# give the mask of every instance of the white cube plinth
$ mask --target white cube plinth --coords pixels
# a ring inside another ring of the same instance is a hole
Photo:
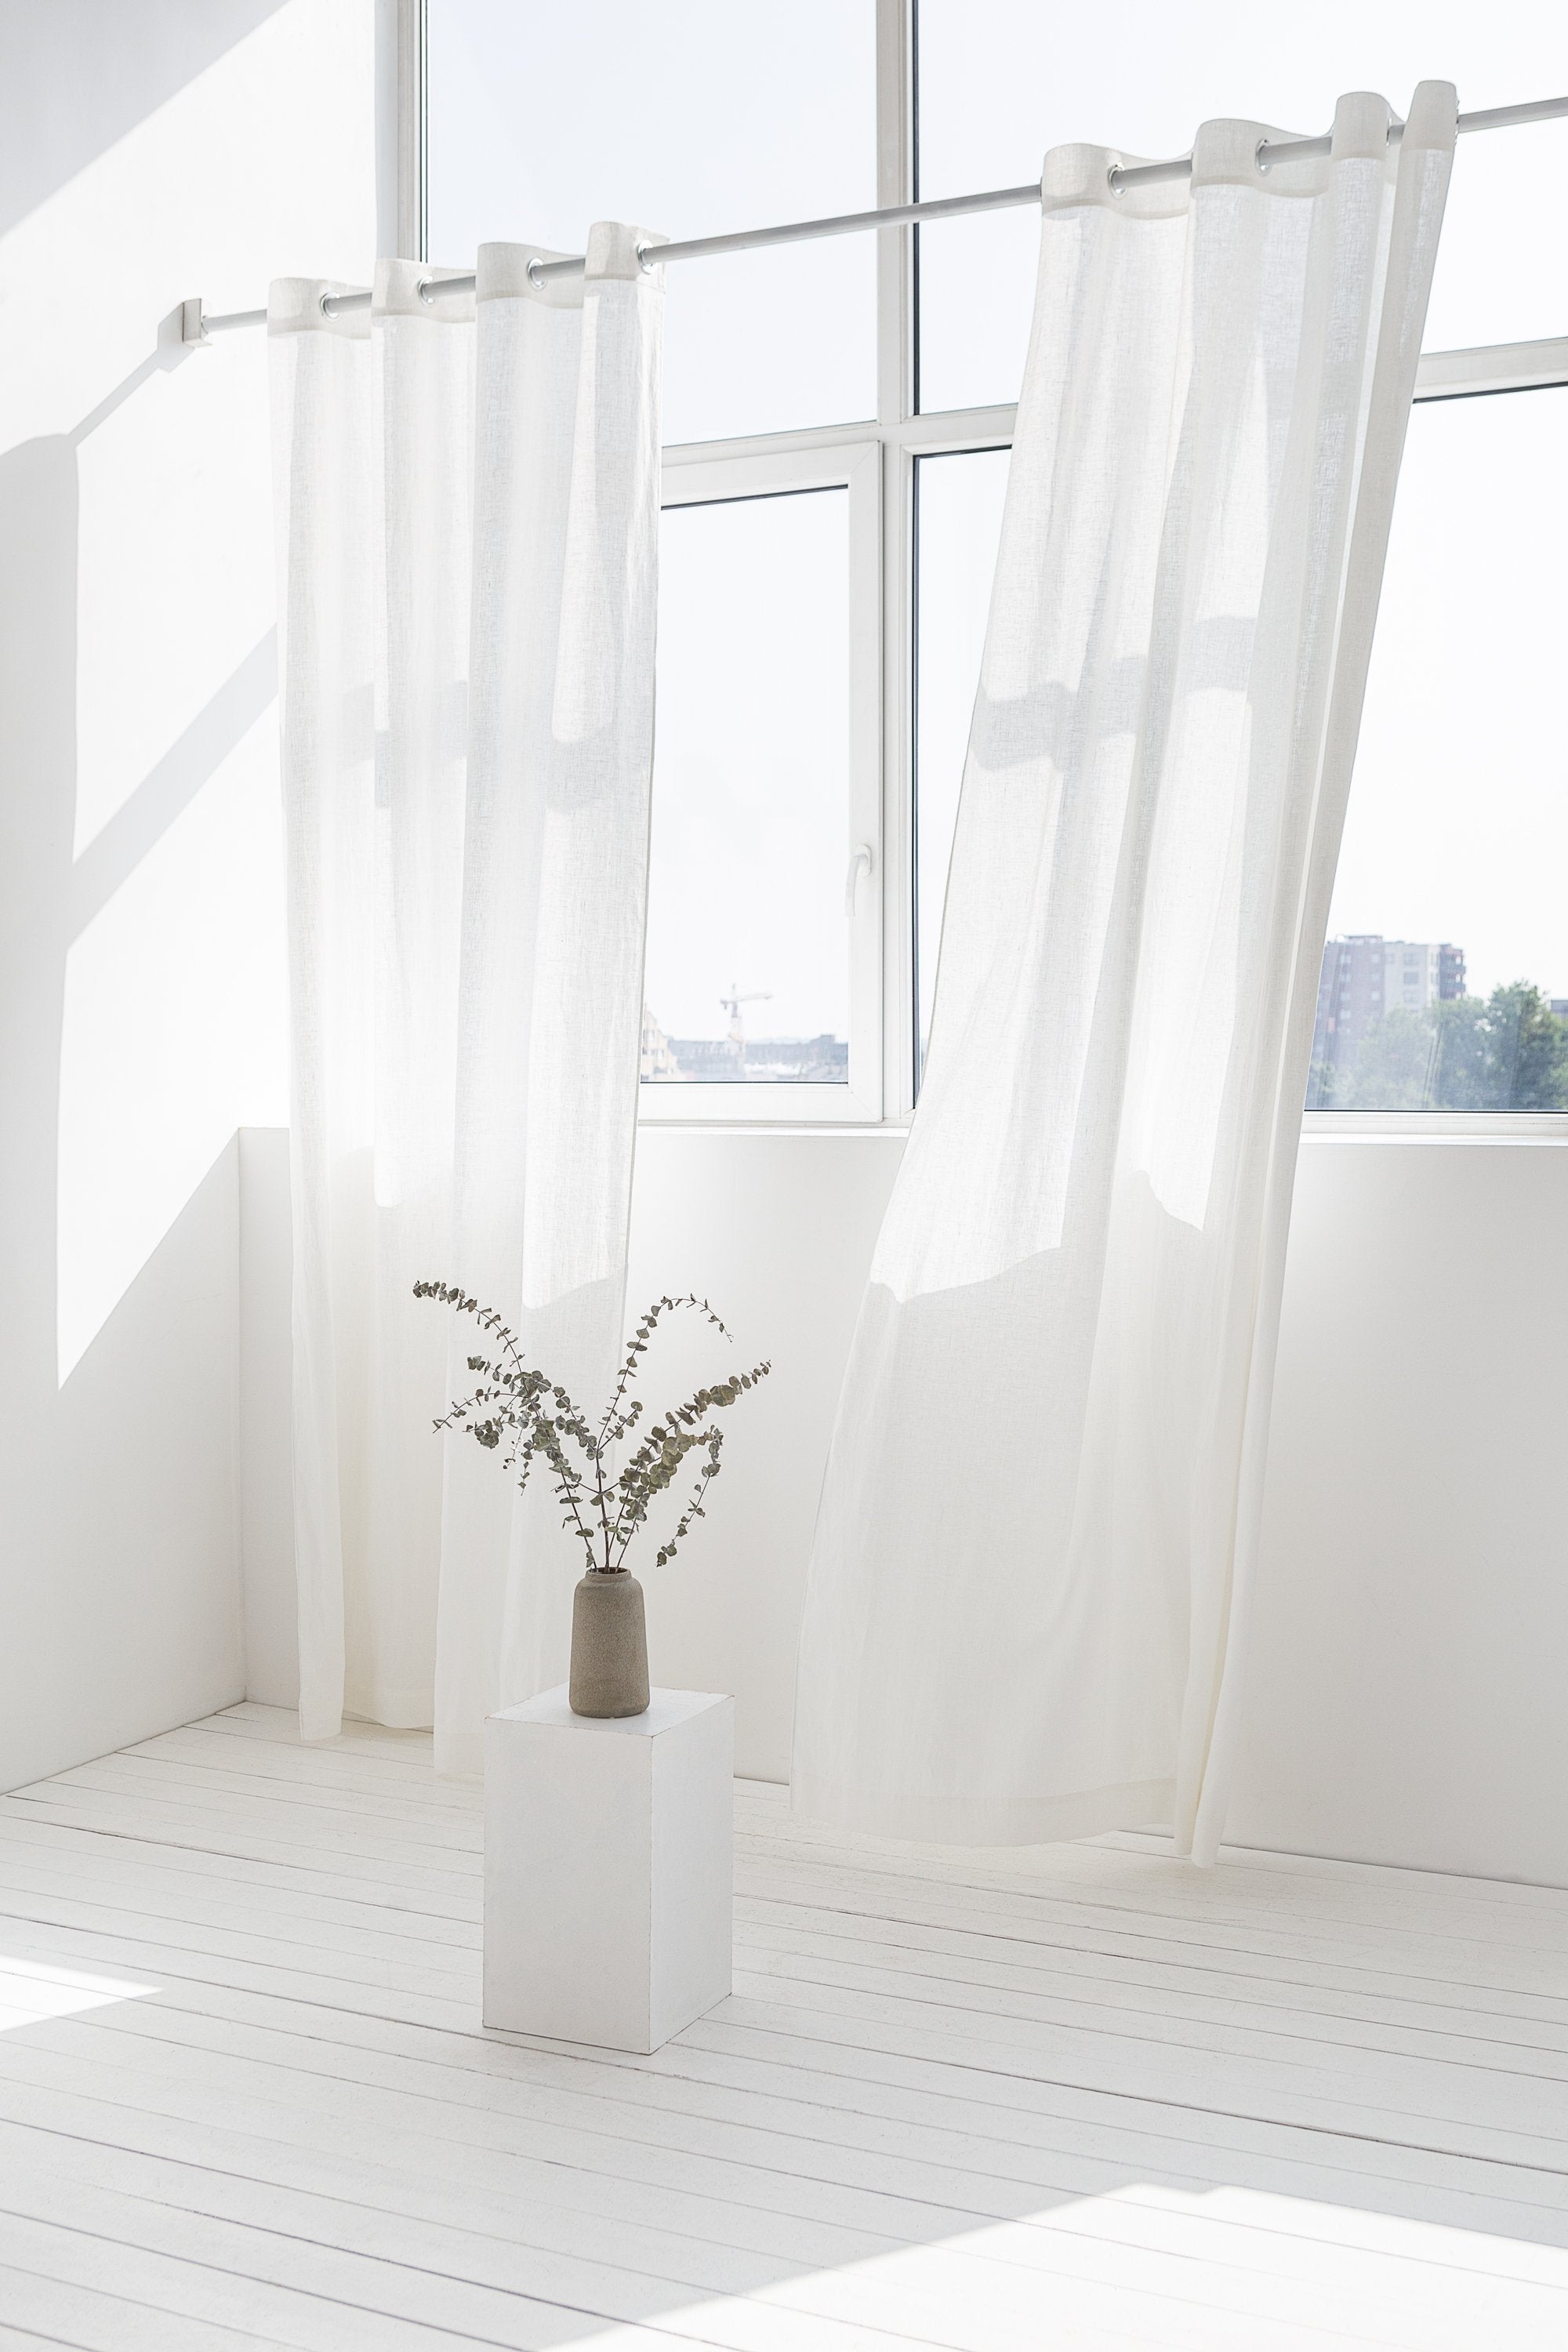
[[[733,1704],[730,1696],[656,1688],[643,1715],[612,1721],[574,1716],[563,1685],[492,1717],[486,1722],[483,2016],[486,2026],[649,2053],[731,1990]]]

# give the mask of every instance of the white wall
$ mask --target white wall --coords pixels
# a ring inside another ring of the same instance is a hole
[[[265,342],[254,333],[188,356],[158,341],[157,325],[190,293],[217,310],[254,305],[279,271],[364,272],[377,247],[376,0],[6,0],[0,16],[0,1786],[11,1786],[232,1699],[242,1688],[237,1418],[238,1145],[241,1120],[283,1117],[279,830],[272,717],[275,667]]]
[[[386,0],[5,0],[0,14],[0,1785],[12,1785],[220,1704],[247,1687],[286,1704],[294,1685],[288,1444],[288,1226],[279,909],[264,344],[244,336],[171,365],[153,325],[193,291],[216,309],[249,306],[280,270],[364,276],[390,207]],[[1304,1148],[1289,1270],[1247,1734],[1231,1827],[1251,1842],[1568,1883],[1568,1717],[1556,1689],[1568,1627],[1560,1436],[1568,1418],[1568,1146],[1313,1139]],[[896,1137],[662,1131],[640,1145],[631,1291],[706,1290],[774,1379],[736,1412],[712,1514],[685,1558],[650,1580],[653,1670],[662,1680],[736,1690],[742,1769],[773,1778],[786,1771],[795,1625],[824,1453],[858,1291],[900,1146]],[[692,1331],[670,1349],[670,1378],[711,1360]]]
[[[289,1133],[285,1128],[247,1128],[239,1135],[237,1227],[239,1314],[237,1341],[238,1475],[243,1566],[244,1644],[247,1696],[263,1704],[296,1707],[299,1693],[297,1599],[293,1563],[290,1411],[290,1272]]]
[[[1568,1639],[1562,1431],[1568,1426],[1568,1144],[1311,1137],[1303,1143],[1289,1263],[1260,1584],[1231,1834],[1256,1845],[1568,1885],[1568,1714],[1558,1691]],[[658,1681],[735,1691],[740,1769],[768,1780],[787,1777],[795,1634],[822,1465],[859,1291],[901,1146],[896,1134],[777,1135],[650,1129],[639,1139],[629,1299],[696,1287],[733,1326],[738,1358],[772,1357],[773,1380],[730,1415],[724,1469],[706,1523],[669,1570],[648,1570],[650,1662]],[[243,1374],[252,1429],[246,1539],[250,1610],[272,1677],[256,1695],[292,1703],[286,1434],[287,1139],[246,1136],[245,1286],[256,1315]],[[691,1327],[666,1360],[672,1385],[728,1353]]]
[[[1562,1689],[1568,1643],[1568,1502],[1563,1470],[1568,1423],[1568,1143],[1314,1138],[1303,1148],[1292,1230],[1268,1486],[1265,1561],[1247,1679],[1249,1729],[1231,1808],[1230,1832],[1237,1841],[1352,1858],[1568,1884],[1568,1710]]]

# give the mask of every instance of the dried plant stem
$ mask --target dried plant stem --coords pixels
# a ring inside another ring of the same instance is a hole
[[[625,1573],[626,1554],[654,1502],[668,1490],[689,1453],[700,1452],[703,1464],[672,1534],[658,1549],[658,1562],[664,1565],[704,1512],[704,1497],[720,1467],[723,1433],[711,1418],[769,1374],[769,1362],[699,1391],[651,1424],[616,1475],[606,1475],[613,1450],[635,1432],[645,1410],[635,1391],[643,1357],[663,1315],[684,1308],[698,1312],[727,1339],[731,1335],[705,1298],[662,1297],[645,1310],[628,1344],[608,1406],[595,1428],[591,1428],[563,1388],[527,1363],[516,1336],[496,1312],[450,1283],[426,1281],[415,1284],[415,1293],[471,1316],[491,1344],[492,1354],[466,1360],[480,1384],[435,1422],[436,1429],[463,1429],[489,1451],[508,1441],[503,1466],[517,1472],[519,1487],[526,1487],[536,1459],[542,1455],[564,1509],[562,1523],[584,1545],[589,1573]],[[572,1461],[567,1444],[577,1449],[584,1467]]]

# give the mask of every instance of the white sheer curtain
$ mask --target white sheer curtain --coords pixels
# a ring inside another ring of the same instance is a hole
[[[605,226],[590,232],[586,301],[573,279],[531,289],[523,249],[481,247],[475,595],[454,1266],[470,1292],[505,1303],[529,1356],[588,1408],[608,1399],[619,1357],[637,1094],[652,756],[658,506],[661,295],[636,260],[640,232]],[[436,1718],[437,1769],[479,1772],[485,1714],[565,1678],[579,1552],[561,1534],[559,1505],[542,1479],[520,1497],[471,1441],[448,1444]]]
[[[1047,158],[1038,288],[984,663],[950,872],[932,1033],[920,1106],[879,1245],[849,1364],[818,1520],[800,1654],[793,1787],[796,1808],[880,1834],[959,1843],[1022,1843],[1174,1818],[1181,1848],[1206,1861],[1217,1847],[1237,1728],[1240,1657],[1258,1541],[1283,1257],[1323,942],[1393,500],[1454,142],[1454,90],[1424,83],[1396,150],[1381,98],[1342,100],[1328,160],[1257,162],[1266,125],[1216,121],[1199,131],[1191,182],[1112,194],[1106,151],[1070,146]]]
[[[329,1738],[346,1711],[392,1725],[435,1725],[444,1767],[476,1769],[483,1714],[565,1674],[563,1591],[576,1566],[548,1517],[516,1516],[496,1465],[440,1445],[429,1429],[447,1395],[448,1318],[411,1295],[417,1277],[445,1276],[493,1300],[590,1399],[606,1385],[617,1353],[635,1118],[652,730],[662,272],[640,268],[635,229],[598,226],[584,278],[531,283],[532,247],[483,247],[477,298],[422,298],[418,266],[381,264],[371,310],[327,319],[318,281],[279,280],[269,302],[280,576],[283,769],[288,844],[292,1080],[294,1473],[302,1730]]]

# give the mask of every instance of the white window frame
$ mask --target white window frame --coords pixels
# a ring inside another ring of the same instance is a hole
[[[712,457],[687,447],[666,451],[660,498],[665,509],[842,488],[848,499],[848,791],[842,850],[847,914],[849,982],[847,1085],[755,1081],[644,1083],[638,1098],[641,1121],[660,1124],[874,1124],[881,1120],[883,871],[881,741],[881,457],[875,441]]]
[[[727,467],[746,488],[723,495],[760,494],[764,482],[807,484],[798,468],[811,458],[828,469],[815,479],[849,481],[851,467],[875,465],[880,564],[872,563],[852,520],[852,694],[857,717],[853,768],[858,812],[864,778],[875,772],[881,787],[877,830],[853,836],[874,844],[879,970],[879,1007],[865,967],[869,928],[856,927],[848,1088],[770,1086],[683,1087],[679,1113],[663,1108],[660,1088],[644,1087],[641,1116],[648,1121],[810,1128],[907,1124],[914,1103],[918,1010],[914,993],[913,464],[918,456],[964,453],[1011,446],[1016,415],[1014,404],[916,414],[915,230],[902,226],[877,232],[877,415],[871,420],[665,448],[665,502],[694,495],[704,470]],[[877,205],[894,206],[915,200],[914,0],[877,0]],[[1447,399],[1568,385],[1568,336],[1423,355],[1415,399]],[[1542,1139],[1568,1136],[1568,1115],[1523,1110],[1490,1113],[1305,1112],[1306,1133]],[[426,0],[399,0],[399,218],[424,259]],[[880,703],[862,689],[873,658],[880,667]]]

